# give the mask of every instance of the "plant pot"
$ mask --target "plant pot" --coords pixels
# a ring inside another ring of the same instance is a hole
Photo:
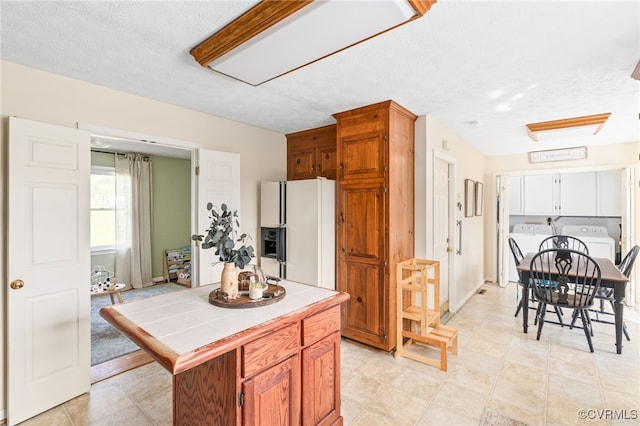
[[[228,294],[229,299],[234,299],[238,297],[238,275],[235,264],[232,262],[226,262],[222,271],[221,276],[221,291]]]

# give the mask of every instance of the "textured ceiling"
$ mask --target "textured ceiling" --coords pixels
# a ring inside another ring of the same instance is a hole
[[[251,1],[68,1],[1,1],[1,59],[284,133],[298,131],[335,122],[330,114],[391,98],[418,115],[429,115],[488,155],[495,155],[571,146],[639,141],[640,82],[629,77],[640,57],[640,1],[469,1],[441,0],[424,17],[255,88],[199,66],[189,54],[191,48],[256,3]],[[599,135],[533,143],[527,136],[524,124],[608,112],[613,114]]]

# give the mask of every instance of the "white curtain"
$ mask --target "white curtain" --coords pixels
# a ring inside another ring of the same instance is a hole
[[[116,154],[115,159],[116,183],[116,250],[115,275],[118,280],[134,288],[141,288],[153,285],[152,277],[151,238],[151,208],[152,204],[151,193],[152,166],[149,158],[140,154]]]

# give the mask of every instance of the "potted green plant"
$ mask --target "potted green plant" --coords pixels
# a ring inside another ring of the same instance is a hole
[[[201,249],[208,249],[215,248],[215,255],[219,256],[219,260],[225,264],[221,277],[221,291],[227,294],[229,298],[236,298],[238,294],[238,277],[236,267],[242,269],[255,257],[254,248],[247,244],[248,236],[244,233],[238,236],[239,223],[237,210],[230,210],[226,204],[222,203],[219,209],[211,203],[207,203],[207,209],[210,213],[211,223],[203,235],[193,234],[192,240],[201,242]]]

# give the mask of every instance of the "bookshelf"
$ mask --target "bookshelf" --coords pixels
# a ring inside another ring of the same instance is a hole
[[[163,251],[164,270],[163,275],[165,281],[168,282],[174,281],[183,285],[191,285],[191,249],[189,246],[185,246],[177,249],[167,249]]]

